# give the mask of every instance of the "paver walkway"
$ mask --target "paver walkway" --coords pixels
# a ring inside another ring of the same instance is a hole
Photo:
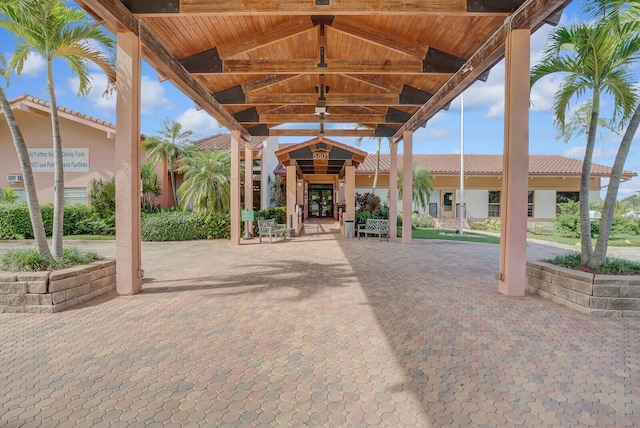
[[[225,240],[143,244],[145,277],[143,292],[133,297],[106,296],[55,315],[0,314],[0,426],[197,426],[396,427],[467,426],[640,426],[640,318],[590,318],[538,297],[510,298],[499,295],[493,277],[498,261],[498,245],[418,240],[414,244],[338,238],[325,223],[301,238],[259,245],[255,239],[233,248]],[[531,245],[530,254],[546,254],[555,250]]]

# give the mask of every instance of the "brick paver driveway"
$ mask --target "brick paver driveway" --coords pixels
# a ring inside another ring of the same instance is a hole
[[[143,292],[133,297],[107,296],[55,315],[0,314],[0,426],[279,426],[342,427],[365,426],[623,426],[640,425],[640,318],[590,318],[535,296],[509,298],[499,295],[493,276],[498,260],[498,245],[425,241],[407,245],[366,240],[340,240],[320,228],[309,237],[258,245],[256,239],[235,248],[222,241],[143,244],[146,277]]]

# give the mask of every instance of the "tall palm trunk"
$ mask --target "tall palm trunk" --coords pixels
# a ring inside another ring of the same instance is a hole
[[[599,90],[596,88],[594,92],[591,118],[588,131],[586,148],[582,168],[580,192],[580,223],[581,245],[581,264],[586,265],[589,261],[592,255],[593,247],[592,249],[591,229],[589,213],[589,202],[590,180],[593,152],[595,144],[595,139],[599,114]]]
[[[376,162],[376,167],[373,184],[372,192],[375,196],[375,191],[376,191],[379,174],[380,166],[380,159],[381,143],[382,139],[378,137],[377,141]]]
[[[176,186],[175,169],[175,165],[171,166],[170,164],[170,177],[172,189],[173,198],[174,202],[174,206],[178,206],[178,199]]]
[[[62,147],[62,143],[59,126],[59,122],[57,106],[55,95],[55,89],[53,81],[52,60],[49,58],[47,62],[47,83],[50,99],[50,109],[53,141],[54,163],[54,209],[53,222],[52,241],[53,257],[62,257],[63,241],[62,243],[63,233],[64,201],[64,173]]]
[[[615,204],[617,197],[620,183],[625,162],[629,152],[632,141],[640,124],[640,103],[631,118],[620,144],[612,169],[603,208],[601,217],[598,237],[593,254],[588,264],[589,267],[598,268],[605,262],[610,235],[614,214]]]
[[[0,108],[4,113],[16,150],[22,172],[30,218],[34,235],[39,252],[47,259],[51,259],[51,253],[48,245],[40,207],[37,196],[33,174],[27,148],[24,139],[9,103],[3,90],[0,87]]]

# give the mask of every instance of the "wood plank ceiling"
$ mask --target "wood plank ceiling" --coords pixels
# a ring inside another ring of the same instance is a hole
[[[489,69],[504,56],[504,39],[511,28],[537,28],[544,22],[555,22],[568,0],[191,0],[78,0],[79,4],[112,32],[131,31],[140,36],[145,60],[230,130],[239,130],[247,138],[260,135],[343,136],[376,136],[400,138],[403,131],[417,129],[477,79],[486,79]],[[355,130],[357,124],[366,129]]]

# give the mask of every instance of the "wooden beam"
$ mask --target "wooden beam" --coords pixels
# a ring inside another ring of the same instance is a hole
[[[403,125],[397,131],[393,137],[394,141],[400,140],[405,131],[418,129],[421,125],[454,99],[488,69],[504,57],[506,37],[510,29],[525,28],[538,28],[547,17],[570,2],[570,0],[527,0],[525,4],[515,13],[471,56],[467,62],[474,69],[465,73],[459,70],[440,88],[428,102],[424,105]]]
[[[470,12],[497,13],[511,13],[518,9],[524,2],[524,0],[493,0],[489,1],[483,0],[467,0],[467,11]]]
[[[225,58],[255,50],[297,35],[312,29],[314,25],[309,17],[301,17],[281,24],[273,27],[263,32],[255,34],[251,34],[239,40],[223,45],[217,47],[219,53],[222,58]]]
[[[325,120],[320,120],[319,115],[311,114],[260,114],[259,117],[251,116],[254,109],[250,109],[243,112],[246,116],[239,116],[239,112],[234,115],[242,123],[260,124],[261,123],[265,124],[300,123],[319,123],[323,122],[328,123],[385,123],[385,114],[329,114],[325,116]],[[391,123],[402,123],[400,122],[388,122]]]
[[[374,130],[340,129],[326,129],[321,134],[320,130],[308,129],[270,129],[268,136],[314,136],[321,135],[329,137],[341,136],[344,137],[370,137],[374,136]]]
[[[220,103],[224,105],[252,105],[256,106],[269,105],[316,105],[319,95],[315,93],[254,93],[245,95],[241,90],[241,86],[236,86],[214,94],[214,98]],[[399,95],[390,93],[384,94],[372,94],[368,93],[348,94],[333,93],[324,95],[326,99],[325,103],[329,106],[362,106],[371,105],[394,106],[405,105],[410,106],[423,105],[427,98],[415,96],[414,99],[406,95],[402,100]]]
[[[331,26],[332,30],[341,32],[350,36],[389,50],[421,59],[425,57],[427,50],[427,46],[421,46],[415,42],[412,42],[404,38],[388,34],[381,33],[378,29],[360,24],[356,25],[351,23],[348,19],[338,17]]]
[[[362,60],[328,59],[325,67],[318,67],[318,59],[260,60],[233,59],[235,60],[224,60],[222,74],[233,74],[237,75],[248,74],[357,74],[413,74],[417,75],[434,74],[451,74],[453,71],[440,71],[433,69],[425,71],[423,67],[423,61],[417,60],[400,60],[396,61],[384,60]]]
[[[343,76],[371,86],[375,88],[398,93],[401,91],[402,85],[394,82],[390,82],[385,78],[380,76],[362,75],[351,75],[345,74],[341,76]]]
[[[462,14],[467,12],[466,1],[462,0],[443,0],[435,1],[413,0],[404,0],[400,2],[396,0],[324,0],[319,3],[315,1],[285,0],[274,1],[254,0],[235,1],[223,0],[181,0],[180,5],[180,14],[247,15],[321,15],[325,14],[334,15],[359,15],[364,14],[375,15],[388,14],[392,13],[397,15],[434,14]]]
[[[143,22],[140,22],[119,0],[80,0],[78,4],[89,11],[92,16],[98,16],[104,21],[107,28],[113,33],[128,31],[139,36],[143,47],[143,57],[154,68],[169,79],[186,95],[217,119],[220,124],[231,131],[239,131],[244,138],[250,138],[250,135],[208,92],[167,50],[161,42],[161,37],[158,35]]]
[[[247,94],[253,91],[258,91],[269,87],[286,81],[298,77],[298,75],[276,75],[272,74],[263,77],[259,79],[243,83],[241,85],[245,93]]]

